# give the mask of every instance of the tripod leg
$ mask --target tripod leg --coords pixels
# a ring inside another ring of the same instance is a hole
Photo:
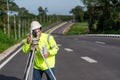
[[[47,49],[46,51],[46,46],[43,46],[43,53],[41,50],[40,52],[42,56],[42,57],[44,60],[50,72],[54,79],[55,80],[56,80],[56,78],[51,69],[46,59],[43,54],[46,53]]]
[[[27,63],[24,74],[23,80],[33,80],[33,68],[34,62],[33,64],[34,58],[34,51],[36,50],[32,50],[31,52],[30,50],[29,56],[27,62]]]

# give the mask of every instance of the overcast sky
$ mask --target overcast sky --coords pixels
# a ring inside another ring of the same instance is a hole
[[[68,12],[73,8],[78,5],[83,6],[81,2],[79,1],[81,0],[15,0],[13,1],[17,3],[16,4],[20,7],[24,7],[31,13],[33,13],[37,15],[38,13],[38,7],[41,6],[44,8],[47,7],[48,9],[48,14],[63,14],[67,15],[71,13]]]

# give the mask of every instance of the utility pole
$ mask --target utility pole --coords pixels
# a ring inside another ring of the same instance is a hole
[[[19,39],[21,36],[21,20],[19,16],[19,19],[18,28],[19,26],[18,31],[19,32],[18,35]]]
[[[10,30],[9,17],[9,1],[7,0],[7,17],[8,29],[8,37],[10,37]]]
[[[14,28],[15,40],[17,40],[17,36],[16,29],[16,15],[14,15]]]

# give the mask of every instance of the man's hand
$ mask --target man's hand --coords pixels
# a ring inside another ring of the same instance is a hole
[[[47,53],[44,53],[44,57],[47,58],[49,58],[47,57],[51,54],[49,52],[45,52]]]
[[[27,39],[27,43],[30,44],[32,43],[32,40],[30,35],[28,35]]]

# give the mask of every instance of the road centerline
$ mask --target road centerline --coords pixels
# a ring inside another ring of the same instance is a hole
[[[103,44],[107,44],[105,42],[97,41],[94,43]]]
[[[89,57],[85,56],[80,58],[82,58],[82,59],[90,63],[96,63],[99,62]]]
[[[69,48],[65,48],[63,49],[69,52],[73,52],[73,50]]]

